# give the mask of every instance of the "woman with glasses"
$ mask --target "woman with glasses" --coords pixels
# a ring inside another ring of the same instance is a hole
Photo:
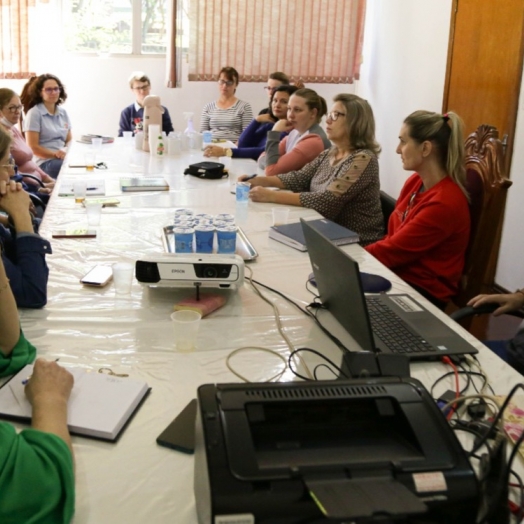
[[[265,150],[265,154],[261,155],[258,161],[259,167],[265,170],[265,175],[272,176],[300,169],[315,158],[324,150],[330,148],[331,144],[320,124],[322,118],[327,112],[327,102],[312,89],[302,88],[293,93],[288,104],[287,116],[274,124],[272,130],[268,132]],[[289,133],[289,135],[281,141],[281,133]]]
[[[28,96],[30,109],[25,117],[23,125],[27,143],[34,152],[36,164],[55,180],[59,173],[67,151],[67,147],[72,138],[71,129],[71,123],[67,112],[60,105],[68,98],[64,87],[56,76],[49,74],[39,76],[30,86]]]
[[[0,124],[12,135],[11,150],[11,155],[24,182],[35,192],[42,194],[50,194],[56,182],[46,173],[33,162],[33,152],[26,142],[22,134],[16,126],[18,124],[22,109],[21,100],[15,92],[6,88],[0,88]],[[39,181],[35,181],[32,177],[36,177]],[[31,177],[24,177],[24,175],[31,175]]]
[[[457,293],[469,239],[470,219],[465,181],[463,125],[459,116],[452,112],[442,114],[425,111],[416,111],[405,119],[400,131],[399,144],[396,151],[400,156],[405,170],[416,171],[405,183],[389,220],[387,235],[381,240],[367,247],[368,251],[437,306],[443,309],[448,301]]]
[[[10,135],[0,125],[0,210],[7,214],[0,216],[0,251],[3,264],[18,307],[37,308],[43,307],[47,301],[48,268],[44,256],[51,253],[50,243],[35,233],[35,229],[30,211],[30,199],[20,183],[10,180],[10,171],[8,162],[11,139]]]
[[[55,362],[48,362],[39,359],[35,363],[31,376],[25,389],[26,395],[32,406],[31,427],[19,432],[10,424],[0,421],[0,490],[2,497],[0,508],[0,522],[16,522],[69,523],[73,515],[75,501],[73,455],[72,445],[67,426],[67,406],[73,384],[73,376]],[[3,263],[0,258],[0,377],[12,375],[34,360],[36,349],[25,338],[20,328],[16,304]]]
[[[249,124],[253,118],[253,114],[251,106],[248,102],[242,101],[235,96],[236,90],[239,83],[239,73],[232,67],[223,67],[219,74],[218,86],[219,88],[219,96],[218,100],[207,104],[203,109],[201,117],[201,123],[200,132],[211,131],[214,140],[228,140],[235,143],[239,138],[242,132]]]
[[[118,136],[122,137],[124,131],[130,131],[134,134],[143,130],[143,120],[144,108],[143,106],[145,98],[151,94],[151,83],[149,78],[144,72],[133,72],[129,80],[129,85],[135,97],[135,102],[122,110],[119,125]],[[162,106],[164,111],[162,114],[162,130],[168,134],[174,130],[170,116],[167,108]]]
[[[286,119],[287,115],[287,109],[290,96],[299,88],[289,85],[283,85],[274,89],[270,105],[270,113],[259,114],[240,135],[236,148],[229,149],[216,145],[209,146],[204,150],[204,155],[210,157],[232,156],[234,158],[250,158],[256,161],[264,151],[267,138],[267,134],[272,128],[275,122],[281,119]],[[280,134],[282,139],[288,134],[284,132]]]
[[[355,95],[341,94],[334,97],[334,102],[327,116],[326,134],[334,145],[328,150],[324,151],[312,161],[299,170],[271,177],[263,176],[250,180],[251,186],[250,197],[253,201],[300,206],[313,209],[327,218],[358,233],[363,246],[382,238],[384,230],[380,200],[379,169],[377,156],[381,149],[375,139],[375,124],[372,110],[367,101]],[[269,188],[285,189],[290,191],[274,191]]]

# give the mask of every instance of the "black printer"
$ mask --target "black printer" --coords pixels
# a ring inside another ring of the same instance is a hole
[[[416,380],[390,377],[341,381],[204,385],[199,388],[195,448],[195,495],[199,524],[271,524],[380,522],[453,523],[467,524],[475,522],[479,504],[477,479],[469,461],[447,422],[422,384]]]

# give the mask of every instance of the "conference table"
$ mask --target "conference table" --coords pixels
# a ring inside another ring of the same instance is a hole
[[[230,179],[206,180],[182,174],[187,165],[204,160],[201,151],[188,151],[176,156],[156,157],[133,147],[121,138],[97,151],[97,162],[104,162],[109,169],[91,172],[68,165],[82,164],[84,155],[91,146],[74,143],[66,158],[57,185],[85,178],[88,182],[104,179],[106,198],[115,197],[121,202],[117,207],[104,207],[95,239],[51,239],[53,230],[87,228],[86,209],[73,198],[60,196],[54,190],[39,232],[51,241],[53,253],[46,258],[49,266],[48,303],[42,310],[20,310],[22,327],[28,339],[37,347],[39,357],[57,359],[65,366],[94,370],[104,367],[147,381],[152,391],[116,444],[73,436],[76,468],[76,505],[75,524],[162,523],[193,524],[197,522],[193,489],[193,456],[156,445],[155,439],[192,398],[201,384],[239,381],[226,367],[226,358],[232,350],[245,346],[265,346],[287,357],[290,351],[278,331],[272,308],[258,296],[247,281],[238,291],[220,291],[227,296],[226,305],[202,320],[195,351],[184,353],[175,351],[171,314],[175,303],[194,294],[190,289],[150,288],[133,280],[131,295],[116,295],[113,284],[100,288],[82,286],[78,280],[93,266],[132,261],[164,253],[163,228],[173,222],[175,208],[188,208],[197,213],[232,213],[259,255],[245,265],[252,269],[254,279],[277,290],[304,307],[315,298],[305,285],[311,270],[308,255],[268,238],[268,230],[272,223],[272,204],[258,203],[237,204],[231,190],[233,180],[242,173],[256,173],[257,165],[251,160],[229,159]],[[523,378],[356,244],[342,248],[360,263],[361,270],[382,275],[393,282],[393,292],[410,293],[479,349],[479,359],[497,395],[506,393]],[[262,293],[278,306],[284,330],[295,347],[312,347],[340,363],[341,351],[324,335],[315,322],[277,294],[262,288]],[[283,362],[274,355],[255,351],[237,354],[231,362],[236,370],[253,382],[263,382],[283,369]],[[119,183],[120,176],[163,176],[170,186],[170,191],[122,193]],[[439,362],[411,364],[411,373],[428,387],[450,368]],[[291,207],[289,222],[319,217],[313,210]],[[297,365],[312,367],[322,362],[314,356]],[[357,349],[348,335],[339,334],[348,347]],[[451,379],[442,383],[439,390],[454,389]],[[280,380],[296,380],[288,368]],[[334,376],[323,369],[323,378],[330,379]],[[327,326],[335,324],[325,313]]]

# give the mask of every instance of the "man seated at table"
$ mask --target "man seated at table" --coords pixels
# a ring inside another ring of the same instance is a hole
[[[129,84],[131,89],[134,93],[136,98],[135,102],[124,109],[121,114],[118,135],[119,137],[123,136],[123,131],[132,131],[134,135],[135,133],[143,130],[143,116],[144,110],[143,105],[144,99],[151,93],[151,83],[149,78],[144,72],[134,72],[129,79]],[[163,106],[164,112],[162,116],[162,130],[168,134],[174,130],[167,108]]]
[[[524,323],[522,323],[516,335],[511,340],[487,340],[483,343],[515,369],[519,372],[524,375]],[[479,307],[486,304],[497,304],[499,307],[494,311],[493,315],[498,316],[511,311],[515,311],[524,307],[524,288],[511,293],[505,294],[479,295],[473,298],[468,302],[468,306],[475,307]]]

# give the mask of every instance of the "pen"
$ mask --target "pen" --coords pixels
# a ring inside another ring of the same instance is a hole
[[[86,190],[96,190],[99,188],[97,187],[87,187]]]
[[[32,375],[30,375],[30,376],[23,380],[22,380],[21,384],[25,386],[29,381],[31,379]],[[59,358],[58,358],[53,362],[58,362],[59,360]]]

